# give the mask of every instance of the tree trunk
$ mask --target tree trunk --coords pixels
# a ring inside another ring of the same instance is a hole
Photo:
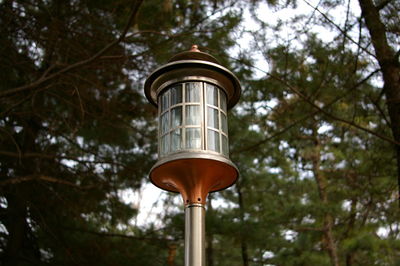
[[[29,219],[28,210],[28,203],[25,197],[24,186],[16,184],[7,191],[6,196],[7,202],[6,221],[5,225],[9,233],[4,253],[4,265],[17,266],[37,264],[40,260],[40,254],[36,239],[26,219]],[[35,152],[35,142],[39,129],[39,124],[30,118],[24,121],[25,123],[21,140],[18,144],[21,148],[21,153]],[[15,164],[19,164],[13,168],[17,169],[14,176],[7,178],[14,178],[18,176],[27,176],[34,175],[36,171],[35,159],[29,158],[22,158],[21,161],[16,161]]]
[[[244,222],[244,206],[242,194],[240,185],[241,184],[237,183],[236,188],[238,196],[239,209],[240,215],[241,228],[240,229],[241,252],[243,264],[243,266],[248,266],[249,264],[248,255],[248,251],[247,242],[245,237]]]
[[[316,126],[314,124],[313,130],[314,152],[312,158],[313,172],[318,188],[319,196],[322,203],[325,207],[329,203],[328,196],[327,188],[328,184],[327,180],[325,176],[320,169],[320,157],[321,145],[319,140]],[[339,260],[337,252],[337,248],[334,237],[333,230],[333,218],[329,211],[326,211],[323,217],[324,229],[324,236],[326,247],[328,251],[331,260],[331,264],[335,266],[339,266]]]
[[[170,266],[174,266],[175,264],[175,260],[177,248],[177,245],[176,244],[172,244],[168,246],[168,250],[167,265]]]
[[[376,58],[381,68],[384,84],[384,93],[386,97],[386,102],[390,119],[392,133],[394,140],[400,143],[400,75],[399,52],[396,53],[388,43],[385,26],[381,21],[378,8],[374,4],[372,0],[359,0],[360,7],[362,11],[362,17],[365,19],[366,25],[370,34],[372,43],[375,50]],[[397,167],[398,193],[399,207],[400,205],[400,146],[398,143],[395,147],[397,158]]]
[[[344,238],[347,238],[351,233],[351,231],[353,231],[356,219],[357,210],[356,209],[357,204],[357,200],[353,198],[351,202],[350,216],[349,219],[348,227],[345,233]],[[346,255],[346,266],[351,266],[353,265],[354,257],[354,253],[353,251],[349,251]]]
[[[4,256],[4,266],[14,266],[23,265],[21,262],[22,254],[24,250],[25,239],[27,234],[26,229],[27,229],[26,220],[26,205],[21,199],[17,189],[13,189],[13,194],[7,197],[8,206],[7,207],[7,221],[6,225],[9,234]]]

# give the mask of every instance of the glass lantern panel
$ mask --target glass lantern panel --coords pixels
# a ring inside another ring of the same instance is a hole
[[[222,91],[220,91],[220,107],[225,113],[227,110],[227,101],[226,94]]]
[[[177,151],[182,149],[182,129],[179,128],[179,129],[172,131],[171,140],[171,152]]]
[[[201,147],[201,137],[200,128],[186,128],[186,148],[189,149],[200,149]]]
[[[186,102],[196,102],[196,103],[200,102],[200,98],[201,86],[202,83],[198,82],[196,83],[186,83],[186,92],[185,90],[186,95],[185,98]]]
[[[200,105],[189,105],[187,106],[186,107],[186,114],[185,112],[186,118],[186,125],[200,125],[201,121]]]
[[[207,91],[207,104],[209,104],[218,107],[218,88],[210,84],[208,84],[206,85]]]
[[[211,128],[219,129],[219,123],[218,114],[218,110],[214,109],[215,108],[208,107],[207,112],[207,123],[208,127],[213,127]]]
[[[218,152],[220,152],[220,148],[219,133],[213,130],[208,129],[207,132],[207,137],[208,145],[207,149],[210,150]]]
[[[228,130],[227,119],[226,115],[224,113],[220,112],[221,118],[221,128],[224,133],[228,134]]]
[[[229,150],[228,142],[228,138],[224,135],[222,135],[222,153],[227,156],[228,156]]]
[[[166,91],[166,92],[162,94],[161,99],[161,112],[162,112],[169,108],[169,91]]]
[[[177,104],[182,103],[182,85],[180,84],[171,88],[171,106]]]
[[[168,153],[169,151],[169,145],[170,135],[168,134],[164,135],[166,136],[161,137],[161,149],[160,151],[161,155],[164,155]]]
[[[182,108],[183,107],[179,106],[174,108],[171,110],[171,128],[175,128],[182,125]]]
[[[169,129],[169,112],[164,113],[161,117],[161,134],[162,134],[166,133]]]

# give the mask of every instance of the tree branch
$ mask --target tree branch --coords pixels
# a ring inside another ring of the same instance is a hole
[[[89,230],[81,228],[78,228],[64,227],[64,229],[72,231],[76,231],[89,234],[95,235],[101,237],[114,237],[130,239],[134,240],[145,241],[153,242],[158,243],[164,243],[175,242],[181,239],[169,239],[153,237],[139,236],[130,235],[118,233],[101,232]]]
[[[83,66],[89,64],[93,62],[116,45],[122,41],[125,37],[143,1],[144,0],[136,0],[133,4],[131,13],[127,23],[124,29],[119,38],[109,44],[95,54],[91,57],[87,59],[77,62],[62,69],[50,75],[46,76],[46,72],[37,80],[29,84],[19,87],[11,89],[6,90],[0,93],[0,98],[15,94],[24,91],[35,88],[40,85],[65,73]]]
[[[68,181],[47,176],[43,175],[31,175],[27,176],[10,178],[6,180],[0,181],[0,187],[10,185],[12,185],[25,182],[34,181],[43,181],[52,183],[56,183],[73,187],[78,189],[85,190],[90,189],[94,187],[93,185],[89,186],[80,186]]]
[[[308,98],[295,88],[289,84],[285,81],[275,75],[269,74],[270,77],[282,83],[283,84],[314,108],[325,115],[326,116],[332,119],[343,123],[359,129],[370,134],[375,136],[392,144],[399,145],[400,145],[400,142],[397,141],[389,137],[380,134],[356,124],[351,121],[348,121],[342,118],[336,116],[328,112],[311,101]]]
[[[239,153],[242,152],[248,151],[256,148],[274,138],[284,133],[299,123],[315,115],[321,111],[319,110],[315,110],[315,111],[305,115],[288,126],[261,141],[260,141],[255,144],[240,150],[239,149]],[[332,101],[327,104],[323,107],[325,109],[331,106],[340,100],[355,89],[366,82],[367,81],[378,72],[381,70],[377,69],[376,70],[372,72],[366,77],[358,82],[348,90],[347,91],[347,92],[340,96],[336,98]]]
[[[84,164],[86,163],[97,164],[106,164],[115,165],[123,167],[126,167],[127,169],[136,170],[124,164],[113,161],[107,160],[87,160],[79,159],[79,157],[61,155],[53,154],[36,153],[32,152],[22,153],[21,154],[7,151],[0,151],[0,155],[17,158],[37,158],[50,159],[54,159],[63,160],[61,159],[69,160]],[[96,154],[91,153],[91,154],[96,156]]]
[[[322,15],[324,18],[326,20],[331,24],[338,30],[339,30],[342,35],[348,39],[353,43],[358,46],[358,47],[369,55],[374,57],[375,59],[376,57],[376,55],[375,55],[369,51],[364,47],[363,47],[357,42],[347,34],[346,30],[344,30],[334,22],[325,14],[316,7],[315,7],[308,2],[307,0],[303,0],[305,3]]]

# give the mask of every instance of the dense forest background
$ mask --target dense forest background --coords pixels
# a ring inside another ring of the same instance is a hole
[[[210,195],[207,208],[207,266],[261,265],[400,265],[400,214],[399,210],[400,148],[400,2],[396,0],[266,0],[239,1],[223,0],[116,0],[30,1],[0,0],[0,265],[183,265],[183,209],[176,195],[168,194],[159,216],[139,226],[133,222],[139,210],[120,195],[127,191],[140,191],[148,182],[148,172],[156,159],[156,110],[143,96],[143,83],[149,73],[177,53],[186,50],[193,44],[216,57],[241,79],[243,90],[241,101],[229,114],[230,153],[241,174],[238,183],[230,189]]]

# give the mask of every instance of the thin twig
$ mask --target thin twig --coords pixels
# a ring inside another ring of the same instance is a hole
[[[254,149],[276,137],[286,132],[290,129],[297,125],[299,123],[305,120],[310,117],[314,116],[320,112],[320,110],[316,110],[306,115],[305,115],[288,126],[281,130],[254,144],[238,151],[239,153],[241,152],[248,151]],[[376,69],[376,70],[372,72],[366,77],[358,82],[343,94],[327,104],[323,107],[325,109],[331,106],[343,98],[355,89],[366,82],[367,81],[373,76],[380,71],[380,69]],[[269,75],[266,71],[265,73]]]
[[[65,73],[85,65],[89,64],[93,62],[101,56],[123,40],[125,37],[143,1],[144,0],[138,0],[133,3],[131,14],[127,23],[124,29],[119,38],[107,45],[91,57],[87,59],[77,62],[62,69],[48,76],[42,75],[42,77],[35,81],[29,84],[19,87],[11,89],[6,90],[0,93],[0,98],[4,97],[27,90],[32,89],[40,85]]]
[[[34,181],[43,181],[52,183],[56,183],[69,186],[74,187],[78,189],[83,189],[81,190],[89,189],[94,187],[93,185],[89,186],[80,186],[71,182],[44,175],[28,175],[30,176],[18,177],[10,178],[6,180],[2,181],[0,181],[0,186],[12,185],[25,182]]]
[[[308,2],[307,0],[303,0],[304,2],[319,13],[331,24],[338,30],[339,30],[341,34],[351,41],[351,42],[355,44],[362,50],[371,56],[375,58],[376,58],[376,55],[367,50],[366,48],[361,46],[361,45],[348,35],[346,31],[344,30],[334,22],[325,14],[316,7],[315,7]]]
[[[311,101],[304,95],[294,87],[289,84],[285,81],[275,75],[269,74],[270,77],[278,81],[283,84],[293,92],[296,94],[313,107],[322,113],[326,116],[332,119],[343,123],[348,125],[359,129],[377,137],[388,142],[396,145],[400,145],[400,142],[397,141],[389,137],[382,135],[371,130],[367,128],[365,128],[351,121],[348,121],[342,118],[336,116],[331,113],[328,112]]]

